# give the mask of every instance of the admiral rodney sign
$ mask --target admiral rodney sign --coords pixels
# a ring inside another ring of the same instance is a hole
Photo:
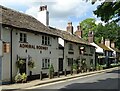
[[[37,45],[25,44],[20,44],[20,46],[18,47],[24,48],[28,48],[35,49],[44,50],[48,50],[48,47],[44,47],[44,46]]]

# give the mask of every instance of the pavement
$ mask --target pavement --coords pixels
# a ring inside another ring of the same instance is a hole
[[[115,67],[113,68],[107,69],[96,71],[89,72],[76,74],[72,75],[62,76],[55,78],[52,79],[46,78],[42,80],[39,79],[27,82],[28,83],[19,83],[7,85],[4,85],[0,86],[1,89],[4,90],[14,90],[23,89],[36,86],[38,85],[42,85],[55,82],[62,81],[75,78],[82,77],[89,75],[97,74],[98,73],[107,72],[111,71],[115,69],[118,69],[120,67]]]

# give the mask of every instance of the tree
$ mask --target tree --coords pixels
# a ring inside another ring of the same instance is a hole
[[[81,22],[80,23],[81,28],[83,31],[83,39],[87,40],[88,38],[88,32],[91,31],[95,31],[96,27],[95,21],[97,21],[93,18],[88,18],[86,19]]]
[[[116,47],[120,49],[120,35],[119,37],[120,33],[120,26],[115,22],[114,21],[106,24],[107,25],[103,26],[102,23],[99,23],[97,26],[95,23],[95,19],[91,18],[90,18],[83,20],[80,24],[81,28],[83,31],[83,39],[87,40],[88,38],[88,32],[90,31],[94,31],[94,36],[95,40],[94,41],[98,43],[101,41],[102,37],[104,37],[106,39],[110,39],[110,40],[115,42],[116,46]]]
[[[102,21],[107,22],[112,19],[114,19],[114,21],[118,22],[120,19],[120,0],[109,0],[111,1],[106,0],[102,3],[100,3],[102,4],[97,6],[97,10],[93,11],[96,16],[97,14],[97,17],[100,17]],[[92,0],[92,4],[93,4],[98,0]]]

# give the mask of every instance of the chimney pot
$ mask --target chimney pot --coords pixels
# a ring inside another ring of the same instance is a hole
[[[88,42],[90,43],[94,42],[94,35],[93,31],[89,31],[88,36]]]
[[[72,22],[68,22],[67,31],[68,32],[72,34],[73,34],[73,29]]]
[[[115,44],[113,40],[111,43],[111,47],[114,48],[115,48]]]
[[[110,47],[110,43],[111,44],[109,39],[105,39],[105,45],[109,47]]]
[[[101,44],[105,44],[105,41],[103,37],[102,36],[101,43]]]
[[[82,34],[81,25],[80,27],[78,24],[77,29],[75,33],[75,35],[76,35],[81,38],[82,38]]]

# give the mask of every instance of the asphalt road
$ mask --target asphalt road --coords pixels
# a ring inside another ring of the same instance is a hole
[[[45,85],[40,85],[33,87],[30,88],[26,91],[30,91],[28,90],[32,91],[33,89],[39,90],[41,89],[45,91],[49,89],[49,90],[52,89],[52,90],[55,89],[64,90],[66,91],[66,89],[72,89],[74,91],[75,91],[74,89],[79,89],[83,90],[82,89],[86,90],[89,89],[87,90],[94,89],[99,89],[99,91],[102,91],[100,90],[104,91],[101,89],[107,90],[106,89],[115,91],[119,91],[117,89],[119,89],[119,90],[120,91],[120,69],[119,70],[117,69],[109,72],[101,73],[95,75],[83,77],[78,78],[70,79],[63,81],[52,83]],[[31,88],[32,90],[30,90]]]

